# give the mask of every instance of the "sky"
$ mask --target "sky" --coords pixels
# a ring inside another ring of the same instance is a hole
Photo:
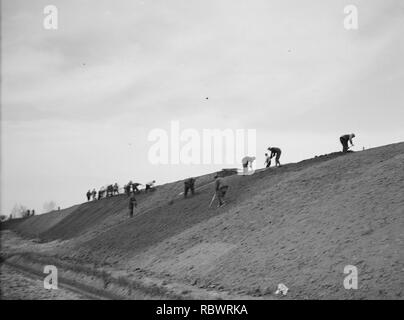
[[[189,128],[200,132],[204,129],[256,129],[257,168],[263,166],[265,149],[270,145],[282,148],[282,163],[295,162],[318,155],[340,150],[339,135],[355,132],[355,150],[404,141],[403,118],[404,84],[404,2],[400,0],[173,0],[114,1],[110,0],[2,0],[1,7],[1,214],[9,214],[14,204],[22,204],[41,213],[45,202],[54,201],[62,208],[85,201],[86,190],[117,182],[121,185],[130,180],[144,183],[154,179],[159,184],[215,171],[228,166],[211,164],[151,164],[148,154],[153,143],[148,138],[151,131],[156,128],[165,130],[170,134],[171,121],[178,121],[182,130]],[[348,30],[344,26],[344,6],[354,4],[358,10],[358,30]],[[50,31],[44,28],[44,7],[50,4],[58,8],[58,28]],[[242,166],[237,162],[229,167]]]

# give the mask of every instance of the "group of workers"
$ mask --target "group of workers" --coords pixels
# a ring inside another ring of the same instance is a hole
[[[224,198],[229,187],[228,185],[224,184],[223,180],[217,173],[214,178],[215,178],[215,193],[213,197],[209,206],[210,206],[216,197],[218,200],[218,207],[222,207],[225,203]],[[275,156],[275,166],[280,168],[280,157],[282,152],[280,148],[276,147],[268,147],[268,153],[265,153],[265,168],[269,168],[271,165],[271,161]],[[343,148],[342,152],[344,153],[348,152],[350,147],[354,146],[352,140],[355,136],[355,134],[346,134],[340,137],[340,141]],[[189,178],[184,181],[184,197],[186,197],[189,189],[193,195],[194,191],[195,178]],[[244,173],[248,172],[248,168],[252,168],[252,165],[256,158],[256,157],[247,156],[242,159],[243,174]],[[351,146],[348,146],[350,142]]]
[[[130,195],[132,191],[134,193],[139,193],[140,191],[138,187],[140,187],[142,184],[135,182],[130,181],[125,185],[124,186],[124,191],[126,195]]]
[[[105,197],[109,197],[121,194],[120,193],[120,189],[118,183],[114,183],[116,184],[111,184],[106,187],[104,186],[101,187],[98,192],[94,189],[92,190],[88,190],[86,194],[87,198],[87,201],[94,200],[99,200]],[[128,184],[124,185],[123,190],[126,195],[129,196],[133,193],[138,193],[142,191],[138,188],[143,184],[137,183],[133,183],[131,180]],[[145,192],[148,192],[154,190],[156,181],[154,180],[145,184]]]
[[[86,194],[87,198],[88,201],[93,200],[99,200],[105,197],[109,197],[120,194],[119,193],[119,187],[117,183],[113,184],[111,184],[107,186],[103,186],[99,189],[98,193],[95,188],[91,191],[90,189]]]
[[[269,153],[265,153],[265,163],[264,161],[265,168],[269,168],[271,165],[271,161],[275,156],[275,166],[276,166],[280,167],[281,165],[279,160],[282,152],[280,148],[276,147],[268,147],[267,151],[270,151],[270,155]],[[344,153],[348,152],[351,147],[354,146],[352,140],[355,136],[354,132],[351,134],[346,134],[341,136],[340,139],[343,148],[342,152]],[[256,158],[254,157],[247,156],[242,159],[242,164],[244,172],[245,173],[247,172],[249,167],[252,168],[252,164]],[[348,146],[350,142],[351,146]]]
[[[217,173],[214,177],[214,194],[209,206],[211,206],[215,198],[217,198],[219,208],[225,205],[226,203],[224,199],[229,187]],[[124,188],[126,194],[130,196],[129,201],[129,217],[133,217],[134,208],[137,207],[137,201],[134,194],[141,192],[138,188],[141,184],[130,181]],[[270,168],[272,159],[275,157],[275,166],[280,168],[280,157],[282,152],[280,148],[276,147],[268,147],[268,151],[265,155],[265,168]],[[196,178],[192,177],[184,180],[184,191],[183,195],[186,198],[190,192],[192,196],[195,194],[195,186]],[[343,153],[349,152],[349,148],[353,146],[352,140],[355,136],[355,134],[347,134],[340,137],[340,141],[343,147]],[[247,156],[242,159],[242,166],[245,173],[249,167],[252,168],[252,165],[256,158],[254,157]],[[155,180],[145,185],[145,193],[153,189],[154,189]],[[88,192],[87,196],[90,200],[90,195],[95,193],[95,189],[92,193]],[[351,146],[348,145],[350,142]]]
[[[35,211],[33,208],[32,210],[28,209],[24,214],[24,217],[28,217],[33,216],[35,215]]]
[[[267,151],[270,151],[270,155],[269,153],[265,153],[265,163],[264,161],[265,168],[269,168],[270,167],[272,158],[275,157],[275,166],[281,166],[280,162],[281,150],[280,148],[276,147],[268,147]],[[248,173],[248,169],[253,167],[252,166],[253,162],[255,161],[256,157],[252,156],[245,156],[242,160],[243,173],[246,174]]]

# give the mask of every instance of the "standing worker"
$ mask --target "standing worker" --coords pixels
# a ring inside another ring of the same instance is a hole
[[[226,204],[224,200],[225,195],[229,187],[226,185],[224,185],[222,179],[216,174],[214,178],[215,178],[215,195],[218,199],[219,205],[218,203],[218,207],[221,207],[225,205]]]
[[[269,168],[271,164],[271,159],[269,155],[267,154],[269,153],[265,153],[265,155],[266,159],[264,164],[265,166],[265,168]]]
[[[195,178],[192,177],[187,179],[184,182],[184,197],[187,197],[188,191],[191,191],[191,194],[194,195],[195,191],[194,193]]]
[[[355,136],[355,134],[353,133],[351,134],[346,134],[340,137],[340,141],[343,147],[343,151],[342,152],[346,153],[350,147],[349,148],[348,142],[352,143],[351,144],[351,147],[354,146],[352,140]]]
[[[95,189],[96,188],[93,188],[92,193],[92,200],[96,200],[97,193]]]
[[[113,187],[113,195],[117,194],[118,196],[119,194],[119,186],[116,182]]]
[[[92,194],[90,190],[88,190],[87,195],[86,193],[88,201],[90,201],[91,197]]]
[[[272,159],[275,155],[275,165],[277,166],[281,166],[280,162],[279,161],[281,154],[281,149],[276,147],[269,147],[268,150],[269,151],[271,152],[270,159]]]
[[[99,189],[98,194],[98,200],[102,199],[104,197],[105,189],[103,186]]]
[[[131,193],[131,182],[128,183],[128,184],[124,186],[125,194],[129,197]]]
[[[129,200],[129,217],[131,218],[133,217],[133,213],[134,207],[137,207],[137,202],[135,196],[135,195],[133,192],[132,195]]]

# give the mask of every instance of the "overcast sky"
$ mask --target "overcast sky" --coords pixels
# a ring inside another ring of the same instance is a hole
[[[170,121],[179,120],[182,129],[257,129],[257,162],[262,167],[265,149],[270,145],[282,147],[282,162],[293,162],[317,155],[340,150],[338,138],[341,134],[356,132],[356,150],[403,141],[404,63],[404,1],[400,0],[176,0],[113,1],[99,0],[2,0],[1,107],[1,213],[8,214],[14,204],[19,203],[42,213],[44,202],[52,200],[63,207],[82,202],[88,189],[116,182],[122,185],[130,179],[144,183],[154,178],[160,183],[214,171],[223,167],[211,165],[152,165],[147,158],[151,143],[146,137],[153,128],[170,129]],[[344,7],[347,3],[356,5],[359,11],[359,29],[349,31],[344,28]],[[58,30],[47,30],[43,28],[44,7],[50,3],[59,8]]]

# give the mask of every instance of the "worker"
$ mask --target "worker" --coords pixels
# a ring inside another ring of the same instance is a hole
[[[152,191],[154,189],[154,185],[156,181],[154,180],[150,182],[145,184],[145,192]]]
[[[113,196],[113,191],[114,189],[112,184],[110,185],[108,185],[106,189],[106,197],[109,197]]]
[[[129,200],[129,217],[132,218],[133,216],[134,207],[137,207],[137,203],[134,193],[132,193],[132,195]]]
[[[223,180],[216,174],[214,178],[215,178],[215,190],[216,196],[218,200],[218,207],[221,207],[225,205],[226,204],[224,200],[224,198],[229,187],[223,183]]]
[[[256,157],[245,156],[242,160],[243,172],[245,174],[249,173],[248,172],[248,168],[249,166],[252,170],[252,163],[255,161]]]
[[[99,189],[98,194],[98,200],[102,199],[104,196],[105,191],[106,191],[104,186],[103,186]]]
[[[269,147],[268,150],[269,151],[271,152],[270,158],[271,160],[274,156],[275,158],[275,165],[277,166],[281,166],[280,162],[279,161],[281,154],[281,149],[276,147]]]
[[[95,189],[96,188],[93,188],[92,195],[92,199],[95,200],[96,200],[97,193]]]
[[[269,168],[271,164],[271,159],[269,155],[267,154],[269,153],[265,153],[265,157],[266,159],[264,164],[265,166],[265,168]]]
[[[115,183],[113,187],[113,195],[119,195],[119,187],[118,183]]]
[[[125,194],[129,197],[131,193],[131,186],[128,182],[128,184],[124,186]]]
[[[192,177],[187,179],[184,182],[184,197],[187,197],[188,191],[191,191],[191,194],[194,195],[195,191],[194,193],[195,178]]]
[[[340,137],[340,141],[343,147],[343,151],[342,152],[346,153],[350,147],[349,148],[348,142],[350,142],[352,148],[353,145],[354,147],[352,140],[355,136],[355,134],[353,133],[351,134],[346,134]]]
[[[89,189],[86,195],[89,202],[91,198],[91,196],[92,194],[90,190]]]
[[[141,191],[137,188],[142,185],[139,183],[132,183],[132,189],[134,193],[138,193]]]

